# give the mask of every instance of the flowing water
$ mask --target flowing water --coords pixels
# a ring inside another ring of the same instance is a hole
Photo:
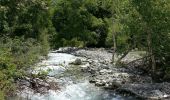
[[[52,79],[57,82],[60,84],[61,88],[60,90],[55,90],[57,91],[51,90],[45,94],[34,93],[33,91],[29,89],[25,89],[19,93],[18,94],[21,99],[22,96],[22,100],[134,100],[134,98],[132,97],[125,97],[115,94],[115,92],[102,89],[93,85],[88,82],[88,75],[84,74],[82,74],[80,70],[79,70],[81,66],[73,66],[69,65],[69,63],[75,61],[76,58],[79,58],[72,55],[63,53],[49,53],[48,58],[49,59],[45,60],[38,64],[40,67],[35,70],[34,73],[38,72],[40,70],[46,70],[51,69],[51,71],[49,74],[49,75],[57,77]],[[84,60],[87,58],[80,58],[79,56],[80,59]],[[14,97],[13,99],[10,100],[14,100]],[[53,80],[51,79],[49,79],[49,80]]]

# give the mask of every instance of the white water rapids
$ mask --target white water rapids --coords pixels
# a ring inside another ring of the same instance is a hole
[[[133,100],[132,99],[131,97],[127,98],[117,95],[112,91],[107,91],[95,86],[94,85],[89,83],[87,80],[82,78],[80,82],[74,82],[74,80],[68,78],[68,79],[66,78],[65,82],[62,82],[63,87],[60,88],[62,89],[58,91],[50,90],[47,94],[43,94],[35,93],[30,89],[26,89],[22,91],[19,93],[18,94],[18,95],[23,98],[18,100]],[[75,61],[76,57],[77,59],[78,57],[72,55],[63,53],[50,53],[48,54],[48,58],[49,59],[45,60],[38,64],[44,67],[40,67],[35,70],[35,74],[38,70],[45,70],[52,69],[52,71],[48,74],[51,75],[56,75],[62,73],[67,69],[69,69],[69,63]],[[56,78],[56,80],[54,79],[55,81],[59,82]],[[86,58],[81,58],[79,57],[80,59],[84,59]],[[15,100],[14,99],[10,99],[13,100]],[[19,99],[16,99],[17,100]]]

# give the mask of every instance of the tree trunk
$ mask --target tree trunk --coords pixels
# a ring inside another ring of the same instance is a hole
[[[116,61],[116,65],[118,65],[125,56],[126,58],[126,55],[134,48],[132,47],[130,48],[126,51],[125,51],[121,57]]]
[[[114,48],[112,56],[112,63],[115,65],[116,52],[117,47],[116,44],[116,35],[113,31],[113,36]]]
[[[152,42],[152,34],[150,30],[147,30],[147,39],[148,47],[148,51],[149,53],[147,54],[151,55],[151,59],[152,69],[152,76],[154,76],[156,70],[156,66],[155,57],[153,53]]]

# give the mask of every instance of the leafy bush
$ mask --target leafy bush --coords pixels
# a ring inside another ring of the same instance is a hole
[[[30,39],[25,40],[22,38],[16,38],[12,39],[8,38],[4,39],[1,38],[0,45],[0,91],[5,94],[11,93],[10,92],[15,90],[15,86],[14,83],[17,79],[25,76],[27,69],[28,69],[34,65],[38,60],[39,56],[40,56],[43,49],[43,45],[42,47],[36,40],[30,38]]]
[[[39,56],[44,55],[46,55],[49,49],[48,37],[48,33],[50,33],[52,29],[52,24],[50,18],[50,10],[49,5],[51,0],[1,0],[0,3],[0,96],[0,100],[10,92],[11,92],[16,89],[15,88],[14,82],[20,77],[24,77],[26,73],[25,73],[27,69],[29,69],[34,64],[38,61]]]
[[[78,38],[74,38],[69,41],[64,39],[62,39],[63,46],[67,46],[78,47],[84,47],[84,45],[85,45],[83,41],[76,39]]]

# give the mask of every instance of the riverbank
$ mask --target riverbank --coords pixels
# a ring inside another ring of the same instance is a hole
[[[125,92],[131,94],[133,94],[140,98],[147,99],[170,99],[170,83],[165,82],[159,83],[154,83],[149,73],[145,73],[147,72],[142,68],[138,68],[133,66],[119,67],[114,67],[111,63],[112,55],[111,50],[107,50],[103,48],[97,49],[92,48],[92,49],[79,49],[66,48],[62,50],[61,51],[63,52],[72,54],[76,56],[84,57],[88,58],[89,66],[83,67],[82,70],[83,71],[90,73],[91,75],[89,82],[106,89],[115,90],[120,93]],[[143,53],[132,51],[134,52],[130,52],[122,61],[128,63],[134,60],[142,58]],[[144,66],[143,66],[144,68],[146,67]]]
[[[61,48],[48,54],[48,60],[44,60],[38,64],[39,66],[33,71],[36,72],[51,69],[45,82],[38,79],[34,82],[40,84],[35,88],[33,88],[29,81],[23,82],[24,81],[19,82],[19,87],[23,87],[18,94],[22,97],[27,97],[33,100],[54,100],[57,98],[63,100],[99,100],[99,98],[103,98],[100,100],[112,100],[113,98],[117,100],[136,100],[136,97],[142,99],[169,99],[169,91],[170,83],[153,83],[153,81],[149,74],[145,74],[147,73],[141,69],[135,68],[133,66],[121,67],[116,67],[111,64],[112,50],[101,48],[100,49],[94,48],[87,48],[83,49],[77,48],[65,48]],[[132,52],[122,61],[128,62],[142,57],[142,54]],[[28,83],[26,85],[22,83]],[[105,97],[104,95],[109,95]],[[102,97],[100,96],[98,95],[102,95]]]

